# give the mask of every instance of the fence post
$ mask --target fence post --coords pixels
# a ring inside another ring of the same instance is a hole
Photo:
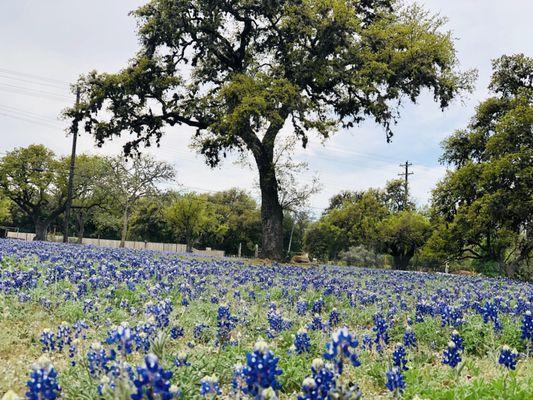
[[[258,258],[259,253],[258,244],[255,244],[255,249],[254,254],[255,258]]]

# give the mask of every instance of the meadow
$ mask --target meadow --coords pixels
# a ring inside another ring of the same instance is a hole
[[[176,254],[46,243],[0,240],[0,397],[11,390],[8,398],[63,399],[319,399],[530,399],[533,391],[532,332],[533,284],[502,279],[332,266],[302,266],[250,263],[228,259],[202,258]]]

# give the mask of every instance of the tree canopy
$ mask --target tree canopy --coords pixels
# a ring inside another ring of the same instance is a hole
[[[519,265],[529,263],[533,244],[530,233],[533,210],[533,59],[523,55],[501,56],[493,62],[493,75],[489,88],[494,95],[478,105],[476,112],[467,128],[456,132],[443,143],[444,151],[442,161],[453,168],[437,186],[433,193],[432,206],[435,217],[442,224],[432,237],[429,244],[438,255],[457,259],[470,258],[498,263],[501,272],[513,276]]]
[[[66,186],[68,171],[68,167],[66,162],[57,158],[54,153],[42,145],[31,145],[26,148],[18,148],[8,153],[0,159],[0,188],[4,196],[11,200],[24,214],[31,218],[36,230],[36,240],[45,240],[49,225],[56,218],[63,213],[66,203]]]
[[[114,74],[91,72],[79,80],[82,97],[81,103],[67,112],[67,116],[84,121],[84,129],[93,135],[100,146],[113,136],[128,135],[125,154],[159,143],[165,126],[187,125],[197,129],[193,142],[211,166],[217,165],[229,150],[251,154],[257,166],[262,200],[261,205],[263,232],[262,254],[266,257],[281,258],[283,211],[278,194],[279,186],[274,163],[274,152],[278,133],[286,125],[306,146],[310,132],[327,139],[338,128],[348,128],[368,118],[383,126],[388,140],[402,100],[415,101],[423,89],[430,89],[442,108],[464,89],[470,88],[472,74],[458,72],[455,51],[450,33],[443,30],[445,19],[430,15],[418,6],[406,7],[393,0],[263,0],[251,2],[247,0],[218,1],[204,0],[152,0],[132,13],[138,19],[141,48],[126,68]]]

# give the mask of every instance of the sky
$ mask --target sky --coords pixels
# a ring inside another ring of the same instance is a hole
[[[475,92],[456,102],[442,112],[429,93],[424,93],[415,104],[404,104],[398,124],[394,128],[393,143],[386,143],[384,129],[370,121],[340,132],[324,143],[312,135],[308,149],[296,151],[296,160],[307,161],[309,169],[297,178],[303,183],[310,182],[313,176],[319,176],[322,190],[310,199],[310,209],[316,213],[326,207],[331,196],[342,190],[357,190],[373,187],[383,187],[386,181],[396,178],[402,172],[401,163],[411,161],[410,191],[419,205],[427,204],[435,183],[444,175],[446,168],[438,162],[441,152],[440,142],[456,130],[466,126],[477,104],[488,96],[487,86],[491,76],[491,60],[505,54],[523,53],[533,56],[532,0],[418,0],[427,10],[448,17],[447,28],[453,33],[461,70],[478,69]],[[81,74],[91,71],[114,72],[124,67],[139,48],[136,33],[136,21],[127,14],[147,0],[0,0],[0,156],[7,151],[35,143],[45,144],[61,156],[70,154],[71,139],[63,132],[68,123],[59,119],[61,111],[75,102],[68,86]],[[168,129],[159,149],[150,150],[156,158],[172,163],[177,171],[176,188],[206,192],[238,187],[248,190],[258,198],[256,171],[238,165],[230,159],[214,170],[209,168],[201,157],[188,147],[193,130],[184,126]],[[78,142],[78,152],[114,155],[121,151],[121,142],[116,140],[99,149],[95,147],[92,138],[82,134]]]

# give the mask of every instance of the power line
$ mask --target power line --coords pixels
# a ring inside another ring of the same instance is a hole
[[[50,123],[32,119],[15,114],[11,114],[7,112],[3,111],[0,110],[0,115],[10,118],[11,118],[31,123],[56,130],[58,129],[62,129],[62,127],[58,125],[53,125]]]
[[[12,113],[23,116],[24,117],[41,120],[47,122],[57,123],[59,120],[56,118],[51,118],[51,117],[35,113],[22,109],[15,107],[0,104],[0,109],[4,110],[4,111]]]
[[[65,94],[56,93],[38,89],[34,89],[22,86],[15,85],[7,83],[0,83],[0,90],[13,93],[32,96],[37,97],[41,97],[54,100],[65,100],[69,101],[72,100],[72,97],[64,95]]]
[[[0,68],[0,72],[6,74],[25,77],[31,79],[44,81],[52,83],[60,84],[65,85],[70,85],[70,83],[68,82],[57,79],[34,74],[26,73],[9,69],[5,68]]]

